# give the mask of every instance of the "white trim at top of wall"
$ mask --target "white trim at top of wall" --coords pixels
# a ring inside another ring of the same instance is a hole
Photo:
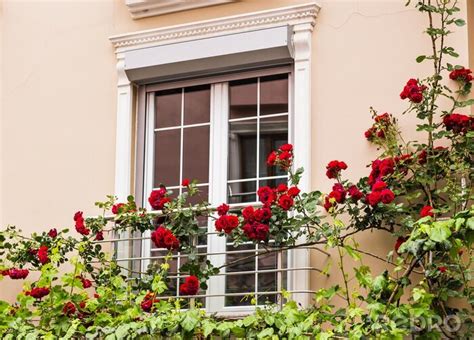
[[[309,25],[314,26],[320,7],[316,2],[310,2],[305,4],[282,7],[261,11],[242,14],[183,24],[129,33],[114,35],[109,38],[118,53],[130,50],[180,42],[227,34],[238,33],[246,31],[285,25],[311,24]]]

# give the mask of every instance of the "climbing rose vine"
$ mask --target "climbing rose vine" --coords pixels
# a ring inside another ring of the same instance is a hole
[[[352,166],[334,155],[334,160],[319,166],[317,173],[325,175],[332,186],[328,192],[301,192],[299,185],[304,169],[296,168],[293,144],[283,144],[267,156],[267,165],[288,173],[287,182],[274,186],[262,186],[257,189],[258,201],[243,208],[220,202],[191,204],[201,197],[196,181],[184,178],[181,183],[186,192],[176,197],[164,184],[149,194],[148,203],[151,210],[138,206],[132,195],[120,203],[113,195],[95,205],[103,212],[98,216],[87,218],[81,210],[71,216],[72,231],[60,227],[24,236],[15,226],[9,226],[0,232],[0,276],[5,280],[17,280],[18,295],[15,302],[0,301],[0,337],[8,339],[98,338],[107,339],[178,337],[202,339],[217,336],[222,338],[303,339],[349,338],[354,339],[402,339],[409,336],[430,339],[449,338],[466,339],[473,335],[472,312],[474,301],[472,282],[474,226],[473,190],[474,118],[467,113],[474,100],[469,99],[473,78],[471,70],[464,66],[447,63],[445,59],[458,57],[453,48],[445,45],[446,37],[465,22],[457,16],[456,1],[440,1],[420,0],[414,6],[430,18],[427,32],[433,47],[432,54],[418,56],[415,61],[432,63],[434,72],[423,79],[411,74],[401,88],[400,98],[407,106],[402,115],[371,109],[372,123],[361,133],[378,152],[378,157],[368,161],[367,175],[357,180],[348,180]],[[209,278],[222,272],[236,261],[216,265],[198,251],[197,244],[207,236],[201,221],[209,221],[210,231],[233,242],[234,246],[249,242],[259,246],[261,256],[302,247],[311,248],[319,247],[336,256],[337,268],[323,270],[321,275],[332,275],[336,269],[341,272],[339,284],[315,292],[309,308],[300,308],[286,291],[280,295],[285,302],[281,308],[270,303],[256,308],[256,312],[238,320],[222,320],[200,309]],[[116,260],[103,246],[108,238],[117,238],[123,235],[148,235],[164,259],[150,264],[146,270]],[[371,235],[375,230],[394,242],[386,257],[373,253],[370,241],[360,245],[354,237],[363,233]],[[417,141],[407,141],[399,130],[398,118],[413,114],[417,119]],[[374,273],[365,261],[369,258],[382,263],[387,270]],[[186,258],[179,268],[170,269],[178,253]],[[172,277],[180,277],[179,286],[173,286]]]

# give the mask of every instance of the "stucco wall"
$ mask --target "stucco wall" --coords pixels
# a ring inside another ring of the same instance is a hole
[[[107,38],[111,35],[307,2],[296,0],[246,0],[235,3],[138,20],[131,19],[123,0],[69,1],[21,1],[5,0],[2,5],[0,38],[2,42],[0,98],[1,102],[1,199],[0,225],[14,224],[29,232],[71,226],[71,216],[78,209],[94,215],[93,202],[113,193],[114,177],[116,95],[116,75],[114,51]],[[315,189],[328,190],[332,183],[324,177],[324,164],[333,159],[345,160],[351,169],[347,173],[354,179],[367,173],[366,164],[375,156],[375,150],[363,139],[363,133],[370,124],[369,106],[394,113],[401,112],[406,105],[397,97],[403,85],[409,77],[421,77],[430,70],[428,64],[417,65],[414,60],[417,55],[429,52],[429,44],[422,32],[427,20],[415,11],[404,7],[405,0],[390,0],[354,1],[321,1],[322,9],[319,15],[313,38],[313,141],[312,157],[314,176],[312,182]],[[382,256],[393,243],[386,235],[368,233],[358,239],[372,251]],[[467,30],[460,27],[449,41],[463,56],[456,63],[467,64]],[[0,298],[15,296],[19,290],[9,282],[0,292]],[[327,279],[314,276],[312,282],[314,287],[339,280],[336,274]],[[325,259],[320,253],[313,253],[313,263],[321,267]],[[407,117],[402,124],[403,129],[412,126],[414,119]],[[367,263],[377,271],[382,266],[368,258]]]

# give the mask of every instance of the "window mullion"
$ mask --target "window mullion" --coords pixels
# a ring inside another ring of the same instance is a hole
[[[219,204],[226,201],[227,189],[228,128],[229,104],[228,83],[216,83],[211,86],[211,125],[210,148],[210,172],[209,176],[210,180],[209,189],[209,201],[214,205]],[[206,305],[209,312],[213,312],[222,311],[225,303],[225,276],[215,276],[210,278],[208,285],[208,295],[221,295],[216,297],[207,298]],[[226,239],[214,233],[215,229],[213,220],[209,218],[208,227],[208,253],[225,253],[226,249]],[[211,257],[212,264],[217,267],[225,264],[225,255]]]

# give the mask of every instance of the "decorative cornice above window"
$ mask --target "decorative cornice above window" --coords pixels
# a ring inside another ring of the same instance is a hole
[[[132,49],[150,47],[159,45],[198,39],[227,34],[241,33],[242,32],[285,25],[292,26],[302,24],[308,24],[312,27],[315,23],[320,7],[316,2],[311,2],[306,4],[284,7],[232,16],[166,27],[130,33],[122,34],[110,37],[110,39],[115,48],[117,53]]]
[[[238,1],[236,0],[198,0],[200,1],[192,0],[124,0],[129,10],[133,19],[137,19],[154,16],[175,12],[204,7],[228,3]]]

